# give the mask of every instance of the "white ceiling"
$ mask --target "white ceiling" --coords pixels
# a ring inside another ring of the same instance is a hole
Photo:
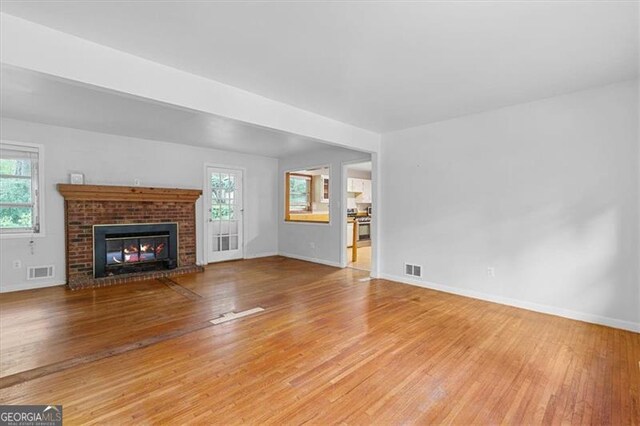
[[[171,2],[149,1],[128,2],[90,1],[2,1],[2,11],[130,53],[250,91],[351,124],[377,131],[389,131],[628,79],[638,76],[638,3],[606,1],[386,2]]]
[[[0,95],[1,115],[8,118],[124,136],[186,144],[277,158],[304,152],[326,149],[327,144],[311,139],[208,114],[102,89],[34,72],[3,65],[0,69]]]

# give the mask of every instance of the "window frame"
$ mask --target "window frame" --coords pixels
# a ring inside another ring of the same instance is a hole
[[[288,202],[287,205],[287,217],[291,214],[303,214],[312,212],[312,202],[313,204],[312,195],[312,175],[302,174],[303,173],[286,172],[287,185],[287,189],[286,194]],[[307,182],[307,192],[306,194],[308,202],[307,203],[307,209],[303,210],[291,210],[291,177],[297,177],[304,178]]]
[[[17,149],[18,150],[22,149],[27,150],[36,151],[38,155],[38,160],[32,164],[31,188],[33,204],[33,210],[36,218],[34,227],[30,229],[24,228],[13,229],[7,228],[0,228],[0,239],[23,238],[37,238],[45,236],[45,203],[43,191],[44,185],[44,146],[40,144],[7,140],[0,140],[0,145]],[[34,165],[36,172],[34,177],[33,169]]]

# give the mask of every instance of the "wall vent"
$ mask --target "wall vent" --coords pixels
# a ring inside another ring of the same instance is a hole
[[[417,265],[405,263],[405,275],[416,277],[420,277],[422,276],[421,272],[423,268],[419,265]]]
[[[54,275],[54,265],[49,265],[47,266],[31,266],[27,268],[27,280],[35,280],[48,278],[52,278]]]

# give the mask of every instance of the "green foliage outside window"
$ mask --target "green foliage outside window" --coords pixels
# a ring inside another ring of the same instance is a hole
[[[311,203],[310,190],[311,180],[309,177],[290,175],[289,198],[289,210],[292,212],[311,211]]]
[[[0,228],[14,229],[21,228],[31,228],[33,225],[33,210],[32,206],[17,205],[14,204],[32,204],[31,171],[31,160],[27,159],[0,159]]]
[[[223,219],[224,220],[234,219],[235,187],[235,177],[224,173],[220,174],[214,173],[216,174],[212,174],[212,199],[211,218],[215,220]]]

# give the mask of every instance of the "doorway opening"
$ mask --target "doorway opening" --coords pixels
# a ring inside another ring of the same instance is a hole
[[[372,241],[373,205],[372,162],[368,161],[343,165],[346,177],[346,266],[355,269],[371,271],[372,263]]]

